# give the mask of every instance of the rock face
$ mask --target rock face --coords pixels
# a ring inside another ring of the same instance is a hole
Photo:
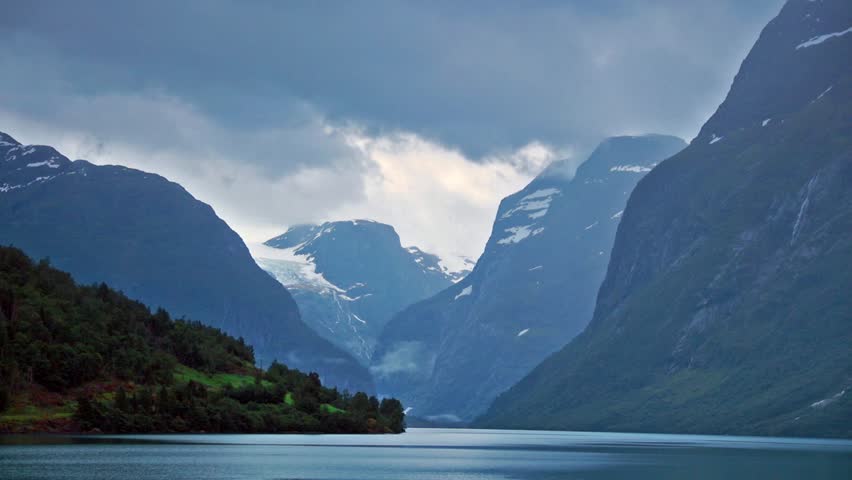
[[[728,96],[688,148],[656,168],[639,183],[629,201],[617,235],[607,275],[599,293],[594,318],[585,332],[499,398],[477,424],[492,427],[793,435],[852,436],[852,212],[852,40],[852,3],[845,0],[790,0],[764,30],[739,71]]]
[[[219,328],[235,336],[243,336],[255,349],[258,360],[267,364],[276,358],[295,368],[320,372],[325,382],[345,388],[373,390],[369,373],[350,356],[317,335],[300,320],[298,308],[287,290],[257,266],[239,236],[217,217],[212,208],[190,196],[181,186],[154,174],[118,166],[97,166],[81,160],[72,162],[49,146],[22,145],[8,135],[0,133],[0,244],[17,246],[34,258],[49,257],[52,264],[73,274],[82,283],[104,282],[153,307],[162,306],[177,316],[184,316]]]
[[[302,317],[317,333],[348,351],[364,364],[369,365],[378,335],[394,313],[447,287],[466,272],[450,272],[437,256],[422,251],[416,247],[404,248],[392,226],[368,220],[327,222],[321,225],[301,225],[290,228],[287,232],[266,242],[264,247],[252,247],[257,263],[286,286],[293,295],[302,313]]]
[[[545,358],[578,334],[591,318],[597,289],[604,277],[612,243],[627,198],[637,181],[659,162],[686,146],[682,140],[670,136],[651,135],[639,137],[616,137],[604,141],[570,179],[548,170],[522,190],[502,200],[490,238],[472,273],[458,283],[396,315],[381,336],[371,369],[382,393],[395,395],[413,409],[411,414],[441,424],[468,420],[485,410],[491,401]]]

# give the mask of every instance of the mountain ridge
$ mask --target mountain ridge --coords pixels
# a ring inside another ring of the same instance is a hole
[[[240,237],[221,220],[210,206],[198,200],[178,184],[155,174],[116,165],[97,166],[83,160],[71,161],[49,146],[22,145],[5,133],[0,144],[0,192],[0,243],[18,246],[35,258],[47,258],[85,283],[106,282],[149,305],[165,307],[179,316],[194,318],[232,334],[245,337],[256,349],[258,360],[267,364],[276,358],[303,369],[320,371],[329,384],[372,392],[370,374],[346,354],[319,337],[301,321],[297,307],[289,293],[256,265]]]
[[[831,35],[852,25],[852,6],[847,2],[790,0],[764,30],[739,71],[727,97],[688,148],[658,166],[638,184],[627,205],[591,323],[583,333],[496,400],[475,424],[483,427],[761,435],[852,436],[848,421],[852,412],[849,390],[852,380],[850,275],[852,214],[852,65],[839,59],[852,57],[852,35]]]
[[[603,279],[609,250],[626,196],[637,180],[662,159],[684,147],[684,141],[672,136],[623,137],[604,140],[572,178],[545,172],[519,191],[501,200],[489,240],[472,273],[454,285],[400,312],[384,329],[371,369],[381,392],[401,397],[417,416],[433,422],[465,422],[483,410],[493,398],[580,331],[591,317],[597,283]]]

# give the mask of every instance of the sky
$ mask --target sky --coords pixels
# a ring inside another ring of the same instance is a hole
[[[485,245],[500,199],[520,189],[551,162],[562,162],[568,173],[606,136],[652,133],[674,134],[690,140],[723,99],[740,64],[763,27],[779,10],[783,0],[699,0],[429,1],[304,2],[201,0],[143,2],[4,0],[0,32],[0,129],[23,142],[53,145],[70,158],[130,166],[165,175],[208,204],[248,242],[264,241],[294,224],[366,217],[394,225],[404,242],[444,256],[464,255],[476,258]]]

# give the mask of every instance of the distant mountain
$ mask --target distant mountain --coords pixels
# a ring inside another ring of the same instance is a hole
[[[9,135],[0,133],[0,244],[17,246],[34,258],[50,257],[52,264],[69,272],[83,283],[104,282],[153,307],[161,306],[178,316],[187,316],[246,339],[255,349],[257,359],[266,364],[277,358],[298,369],[321,372],[325,383],[367,392],[373,389],[369,373],[350,356],[317,335],[301,321],[296,304],[286,289],[257,266],[239,236],[217,217],[212,208],[194,198],[179,185],[154,174],[118,166],[97,166],[82,160],[72,162],[49,146],[22,145]]]
[[[605,140],[579,168],[573,180],[556,173],[557,169],[548,170],[522,190],[501,201],[490,239],[473,272],[458,283],[396,315],[382,333],[371,369],[381,392],[404,398],[414,416],[441,423],[468,420],[485,410],[493,399],[580,332],[591,318],[597,289],[605,274],[613,239],[627,198],[637,181],[659,162],[686,146],[683,140],[671,136],[651,135],[639,137],[617,137]]]
[[[790,0],[762,32],[735,79],[727,97],[686,150],[661,164],[640,182],[629,201],[617,235],[607,276],[599,292],[594,318],[587,330],[501,397],[477,424],[490,427],[852,437],[852,192],[852,3],[847,0]]]
[[[422,251],[416,247],[403,248],[392,226],[368,220],[326,222],[321,225],[299,225],[253,249],[256,262],[290,290],[301,310],[303,319],[321,335],[348,351],[365,364],[369,364],[377,337],[384,326],[394,313],[447,287],[466,272],[450,272],[437,256]]]

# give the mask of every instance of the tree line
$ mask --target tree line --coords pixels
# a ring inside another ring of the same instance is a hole
[[[254,351],[245,341],[198,322],[172,319],[162,308],[152,313],[146,306],[104,285],[78,286],[69,274],[52,268],[47,260],[33,262],[19,249],[0,246],[0,413],[38,387],[67,396],[76,406],[74,417],[81,430],[111,432],[286,432],[296,431],[361,433],[372,432],[400,432],[404,430],[404,409],[398,400],[373,398],[362,392],[352,394],[323,386],[317,373],[305,374],[275,361],[265,372],[254,366]],[[213,381],[217,374],[227,374],[241,382]],[[181,377],[179,369],[195,372],[199,379]]]

